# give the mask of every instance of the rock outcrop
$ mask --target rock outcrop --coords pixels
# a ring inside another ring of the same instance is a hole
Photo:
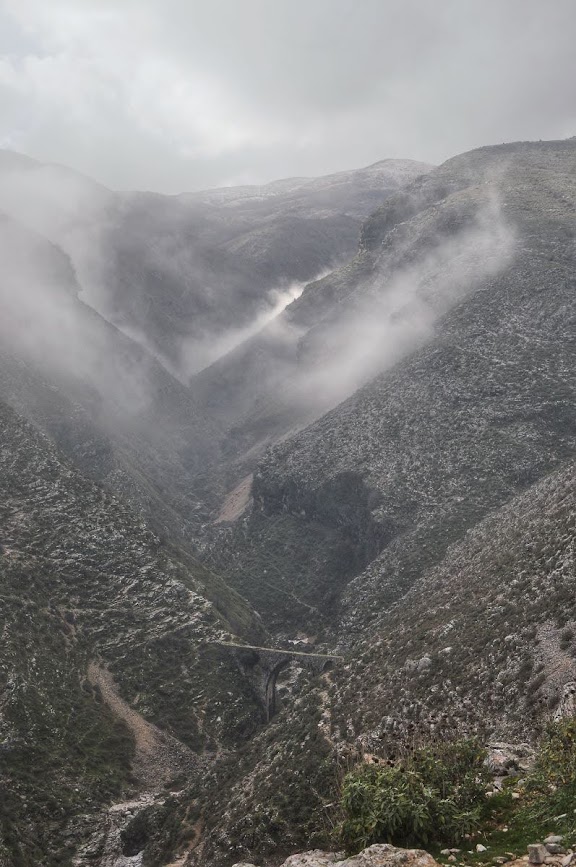
[[[437,867],[438,862],[429,854],[423,850],[398,848],[388,844],[375,844],[365,849],[355,856],[346,857],[341,853],[336,853],[316,850],[293,855],[284,861],[281,867],[329,867],[329,865],[337,864],[341,867]],[[233,867],[253,867],[255,866],[241,863]]]

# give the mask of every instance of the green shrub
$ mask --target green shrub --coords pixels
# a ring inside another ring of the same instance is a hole
[[[534,766],[525,780],[523,804],[519,818],[523,820],[528,819],[532,821],[546,821],[567,811],[572,812],[576,798],[576,718],[571,718],[549,723],[538,749]]]
[[[341,826],[341,841],[349,852],[359,851],[372,843],[389,842],[398,845],[427,845],[431,843],[455,843],[479,828],[486,806],[485,788],[488,777],[484,766],[485,752],[475,741],[465,740],[420,748],[396,763],[389,765],[363,765],[350,772],[344,779],[342,790],[342,808],[344,816]]]
[[[570,788],[576,787],[576,718],[573,717],[550,723],[541,742],[534,767],[527,781],[527,791],[535,791],[548,790],[551,785],[558,787],[568,786]]]

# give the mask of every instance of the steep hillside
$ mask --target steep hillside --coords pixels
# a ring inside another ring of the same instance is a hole
[[[88,835],[96,813],[113,799],[192,783],[214,754],[244,741],[260,724],[263,712],[254,693],[212,642],[234,634],[258,640],[263,632],[247,605],[210,572],[177,550],[164,547],[133,512],[65,464],[47,441],[6,406],[0,403],[0,479],[2,607],[3,650],[0,662],[2,761],[0,768],[2,844],[0,862],[7,865],[69,864],[77,843]]]
[[[210,793],[215,803],[205,845],[207,863],[258,862],[310,845],[329,845],[342,771],[360,761],[385,762],[419,739],[472,734],[490,742],[530,742],[554,712],[572,712],[576,664],[576,466],[571,462],[480,522],[463,540],[448,548],[439,565],[423,574],[404,597],[386,610],[375,610],[375,620],[348,653],[347,661],[302,693],[294,706],[288,707],[253,742],[230,791]]]
[[[154,347],[186,374],[202,368],[242,337],[244,331],[274,311],[279,297],[290,298],[291,284],[304,282],[348,259],[354,252],[362,220],[397,189],[431,167],[418,162],[388,160],[368,168],[312,180],[277,182],[261,187],[232,188],[169,198],[144,194],[121,196],[111,230],[105,235],[106,261],[103,278],[107,288],[107,306],[115,323],[142,332]]]
[[[172,374],[202,363],[203,353],[221,353],[261,323],[298,291],[290,282],[307,278],[348,256],[356,243],[361,219],[386,196],[428,167],[408,161],[385,161],[367,169],[316,179],[296,179],[271,185],[168,197],[149,194],[116,194],[62,167],[42,165],[18,154],[0,152],[0,252],[4,266],[0,286],[4,320],[0,323],[1,395],[49,435],[85,471],[144,510],[159,532],[190,540],[220,503],[228,485],[222,478],[221,427]]]
[[[567,142],[492,147],[451,160],[372,217],[364,227],[362,249],[352,271],[368,258],[379,274],[370,291],[379,285],[384,298],[408,267],[425,278],[406,289],[406,309],[395,307],[394,323],[425,308],[437,311],[431,333],[412,335],[404,347],[406,357],[306,430],[272,449],[258,467],[253,481],[254,512],[225,533],[214,555],[264,615],[279,624],[300,623],[305,605],[322,609],[323,621],[342,617],[348,636],[351,629],[363,630],[377,612],[397,598],[471,526],[574,454],[576,446],[575,383],[573,372],[576,359],[575,258],[576,144]],[[506,250],[467,242],[465,227],[478,211],[479,203],[497,198]],[[331,330],[306,336],[307,344],[315,343],[312,379],[323,382],[346,371],[340,357],[330,360]],[[351,311],[350,299],[367,286],[352,279],[336,315]],[[384,363],[390,365],[389,347],[396,339],[392,330],[382,332]],[[486,258],[495,248],[498,260],[486,267]],[[290,593],[303,604],[294,607]],[[423,259],[435,264],[422,270]],[[270,579],[270,560],[277,578]],[[306,302],[306,292],[294,309]]]
[[[312,422],[351,394],[380,371],[391,366],[415,346],[431,338],[436,320],[455,304],[509,265],[514,249],[514,219],[504,199],[515,183],[507,168],[509,157],[495,151],[471,170],[471,156],[461,164],[457,159],[415,181],[364,224],[357,255],[341,268],[306,286],[302,294],[279,316],[256,335],[200,373],[190,386],[205,409],[223,422],[228,432],[225,449],[233,480],[250,471],[266,446]]]
[[[87,474],[122,495],[142,509],[160,532],[185,536],[207,518],[211,501],[218,502],[219,435],[217,427],[199,411],[188,391],[150,354],[115,328],[79,298],[80,288],[70,261],[62,250],[35,232],[4,216],[0,221],[0,252],[3,264],[0,286],[2,317],[0,324],[0,396],[47,434]]]

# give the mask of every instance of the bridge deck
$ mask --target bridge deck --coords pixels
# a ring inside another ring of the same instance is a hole
[[[325,654],[292,650],[287,649],[270,648],[222,641],[210,642],[216,645],[241,649],[259,651],[269,653],[274,653],[286,656],[293,656],[311,658],[319,658],[344,661],[344,657],[333,654]]]

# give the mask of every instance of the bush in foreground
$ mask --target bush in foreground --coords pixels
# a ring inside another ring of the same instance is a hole
[[[485,752],[473,739],[420,748],[394,764],[361,765],[346,775],[342,787],[340,841],[350,853],[356,852],[373,843],[388,842],[401,846],[422,846],[434,849],[460,843],[465,836],[483,840],[492,857],[512,851],[524,854],[528,844],[543,839],[550,833],[561,833],[576,846],[576,717],[549,723],[540,743],[532,770],[523,779],[508,777],[503,791],[488,798],[486,792],[489,776],[484,765]],[[482,860],[482,853],[469,852],[464,856],[468,863]]]
[[[471,739],[447,744],[436,744],[418,749],[392,765],[362,765],[346,775],[343,783],[342,796],[343,820],[341,826],[341,840],[348,851],[355,852],[373,843],[386,842],[401,846],[426,845],[433,843],[454,843],[479,829],[484,815],[487,800],[485,794],[488,775],[484,764],[485,752],[479,744]]]

